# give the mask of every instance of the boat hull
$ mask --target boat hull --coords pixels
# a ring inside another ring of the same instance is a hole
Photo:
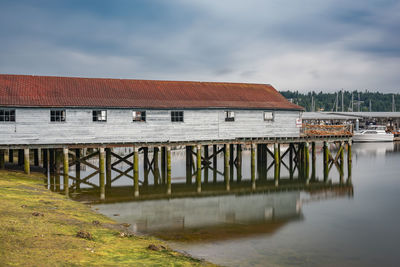
[[[394,135],[392,134],[357,134],[357,133],[353,135],[353,142],[393,142],[394,140]]]

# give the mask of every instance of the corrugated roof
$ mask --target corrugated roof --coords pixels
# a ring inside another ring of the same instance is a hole
[[[206,82],[174,81],[141,80],[121,79],[89,78],[15,75],[0,74],[0,106],[56,107],[99,107],[122,108],[228,108],[273,109],[303,110],[303,108],[291,103],[286,99],[270,85],[262,84],[232,83]]]

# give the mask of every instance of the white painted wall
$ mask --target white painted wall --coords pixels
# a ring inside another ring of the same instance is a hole
[[[300,116],[300,111],[275,111],[275,121],[263,121],[263,110],[235,110],[235,122],[225,122],[225,110],[184,110],[184,122],[171,122],[170,110],[146,110],[146,122],[132,122],[132,109],[107,109],[107,122],[92,122],[92,109],[66,109],[66,122],[50,122],[50,108],[17,108],[16,113],[16,122],[0,122],[0,144],[63,144],[86,143],[135,142],[189,141],[210,140],[258,137],[297,137],[300,133],[294,121]]]

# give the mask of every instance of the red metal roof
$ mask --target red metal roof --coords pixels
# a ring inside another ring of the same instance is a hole
[[[234,83],[174,81],[139,80],[123,79],[88,78],[39,76],[0,74],[0,106],[58,107],[99,107],[122,108],[233,108],[256,109],[276,109],[303,110],[303,108],[291,103],[286,99],[270,85],[260,84]]]

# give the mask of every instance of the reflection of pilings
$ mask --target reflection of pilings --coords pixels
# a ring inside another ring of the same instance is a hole
[[[100,194],[100,198],[101,200],[105,200],[105,149],[102,147],[100,147],[99,150],[99,178]]]
[[[197,145],[196,156],[197,156],[196,165],[196,178],[197,192],[200,193],[201,191],[201,145]]]
[[[24,170],[25,174],[30,174],[30,153],[29,148],[26,148],[22,151],[24,151]]]
[[[213,183],[216,183],[217,181],[217,153],[218,149],[217,145],[213,145]]]
[[[135,147],[133,149],[133,164],[134,176],[133,174],[134,180],[134,196],[137,197],[139,196],[139,158],[138,149],[139,148]]]
[[[167,169],[167,194],[171,195],[171,148],[169,145],[166,149],[166,153]]]
[[[63,148],[63,185],[64,193],[68,198],[69,194],[69,161],[68,148]]]
[[[237,182],[240,182],[242,178],[242,146],[239,144],[237,144],[237,148],[236,151],[237,155],[236,159],[237,173]]]
[[[256,151],[255,150],[256,147],[254,143],[252,143],[251,146],[251,173],[252,189],[254,190],[256,187],[256,181],[255,158]],[[260,148],[260,146],[257,147]]]
[[[350,139],[348,142],[348,152],[347,156],[348,172],[348,183],[351,184],[352,182],[352,142]]]
[[[81,176],[81,164],[79,160],[77,160],[81,158],[81,148],[80,150],[79,148],[75,150],[75,156],[76,160],[75,163],[75,167],[76,185],[76,191],[80,192]]]
[[[230,185],[229,168],[229,158],[230,156],[229,145],[225,144],[224,147],[224,178],[226,186],[226,190],[229,191],[230,191]]]

